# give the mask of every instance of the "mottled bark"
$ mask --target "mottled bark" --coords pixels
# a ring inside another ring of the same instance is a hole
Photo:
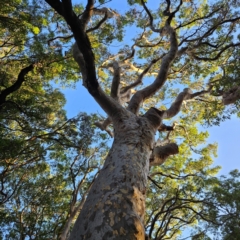
[[[103,167],[92,187],[90,191],[85,204],[76,222],[71,235],[70,240],[90,239],[94,240],[105,239],[134,239],[138,240],[145,239],[144,221],[145,207],[145,201],[147,186],[147,178],[149,170],[149,160],[154,144],[154,135],[161,122],[160,112],[151,109],[149,113],[142,117],[138,117],[130,112],[123,112],[122,116],[117,116],[113,117],[114,131],[114,142]]]

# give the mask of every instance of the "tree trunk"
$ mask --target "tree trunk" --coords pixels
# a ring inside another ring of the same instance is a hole
[[[105,239],[111,240],[112,239],[134,239],[138,240],[145,239],[144,219],[145,207],[145,200],[147,185],[147,178],[149,170],[149,159],[152,151],[154,140],[154,135],[156,130],[146,117],[138,117],[128,112],[127,116],[118,119],[118,122],[114,121],[114,126],[115,130],[114,135],[115,139],[112,147],[107,157],[104,165],[93,185],[81,212],[75,224],[70,237],[71,240],[88,239],[96,240]]]

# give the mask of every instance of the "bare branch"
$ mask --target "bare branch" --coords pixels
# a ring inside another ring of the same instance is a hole
[[[165,212],[164,210],[166,205],[170,204],[170,207],[167,207],[169,208],[165,211],[168,211],[168,209],[175,204],[178,194],[178,192],[177,190],[176,196],[169,199],[165,201],[162,205],[161,209],[159,209],[158,213],[155,215],[152,221],[152,222],[149,232],[149,236],[151,237],[155,224],[158,219],[159,216]],[[162,225],[165,219],[165,217],[163,217],[161,223],[160,227],[162,227]]]
[[[162,172],[158,171],[153,173],[150,175],[152,177],[156,175],[159,175],[173,179],[178,179],[176,180],[184,179],[190,177],[201,177],[195,174],[190,174],[184,175],[180,176],[182,175],[173,174],[169,175],[171,174],[166,174]]]
[[[85,31],[85,26],[86,22],[90,17],[92,10],[93,4],[93,0],[89,0],[86,8],[81,20],[76,16],[72,9],[72,5],[70,0],[63,0],[62,2],[62,6],[64,9],[64,13],[63,15],[66,21],[71,28],[72,31],[76,40],[77,44],[79,50],[83,56],[86,71],[87,83],[86,83],[88,91],[89,91],[91,95],[96,95],[98,92],[98,88],[99,84],[97,80],[96,73],[94,55],[92,51],[91,44],[87,35]]]
[[[199,91],[199,92],[192,93],[191,89],[187,88],[186,88],[178,95],[176,99],[172,104],[168,110],[164,111],[163,118],[164,119],[172,118],[174,116],[178,114],[181,108],[183,101],[186,100],[192,99],[198,96],[200,96],[210,92],[213,86],[210,85],[208,89],[208,90]]]
[[[111,87],[111,91],[110,96],[115,99],[118,99],[120,88],[120,74],[121,68],[119,66],[118,61],[117,63],[116,61],[112,63],[113,71],[114,69],[114,74]]]
[[[141,90],[134,94],[129,104],[128,109],[129,110],[136,114],[138,111],[141,103],[146,99],[150,97],[156,93],[163,85],[165,82],[167,78],[168,71],[172,62],[175,58],[177,53],[178,47],[178,45],[175,31],[168,25],[166,26],[165,27],[166,31],[170,34],[170,49],[168,53],[163,57],[160,69],[157,77],[154,82],[150,85]]]
[[[81,18],[81,22],[83,25],[84,30],[86,30],[87,25],[93,13],[94,1],[95,0],[88,0],[88,2],[86,6],[85,10],[82,15]],[[70,1],[68,0],[63,0],[63,2],[66,1]],[[72,8],[71,9],[72,11]]]
[[[198,60],[207,61],[214,61],[218,59],[222,54],[224,52],[228,49],[232,47],[240,46],[240,42],[236,43],[235,44],[233,43],[227,45],[220,50],[215,57],[210,58],[206,57],[200,57],[196,55],[199,53],[191,53],[188,55],[191,55],[194,59]]]
[[[136,43],[136,47],[137,46],[141,48],[150,48],[155,47],[161,43],[162,41],[162,39],[160,39],[157,43],[149,44],[151,43],[147,44],[142,44]]]
[[[133,83],[121,89],[121,92],[122,94],[127,92],[129,90],[137,86],[142,83],[142,80],[144,76],[148,73],[152,66],[162,58],[163,57],[158,57],[160,58],[153,59],[151,62],[143,71],[139,76],[137,80]]]
[[[165,111],[163,115],[163,119],[171,118],[177,114],[178,114],[181,108],[182,104],[183,101],[191,98],[192,91],[188,88],[185,88],[184,91],[179,94],[176,99],[168,110]]]
[[[55,40],[58,39],[62,39],[67,40],[73,37],[73,34],[72,34],[68,36],[57,36],[48,40],[47,42],[50,47],[50,43]]]
[[[148,179],[156,186],[160,189],[162,189],[162,187],[160,187],[156,181],[149,176],[148,175]]]
[[[74,43],[72,48],[74,60],[78,63],[80,69],[81,75],[82,73],[83,87],[84,85],[87,89],[87,72],[84,59],[83,56],[83,55],[80,51],[77,45],[77,43]]]
[[[205,94],[210,93],[213,87],[211,84],[207,90],[199,91],[200,92],[196,92],[192,94],[191,95],[190,99],[197,98],[195,97],[201,96]]]
[[[208,28],[207,31],[202,33],[202,31],[201,29],[203,26],[195,31],[189,36],[184,38],[180,43],[179,46],[180,46],[185,42],[196,42],[198,43],[194,45],[192,49],[194,50],[195,49],[203,45],[207,45],[206,44],[210,46],[212,44],[207,42],[209,41],[204,41],[202,40],[212,35],[216,31],[218,27],[226,23],[231,23],[233,24],[239,21],[240,17],[236,17],[238,18],[230,19],[224,19],[211,27],[212,28]],[[197,19],[197,20],[206,19],[206,22],[208,17],[213,15],[213,13],[211,13],[206,17],[205,17]],[[200,29],[202,34],[199,37],[196,33],[200,31]],[[221,7],[215,11],[214,12],[214,13],[221,9]],[[225,42],[226,41],[222,41],[222,43],[220,46],[224,44]],[[228,31],[231,32],[232,32],[232,28]],[[194,36],[194,37],[196,38],[188,39]],[[213,45],[212,47],[217,47]],[[224,48],[223,52],[225,50]],[[196,35],[197,37],[195,37]]]
[[[18,77],[17,81],[11,86],[3,90],[0,94],[0,106],[1,106],[5,103],[6,99],[7,96],[16,91],[20,88],[22,84],[25,80],[25,76],[32,70],[34,65],[32,64],[30,65],[29,66],[22,69],[19,74]]]
[[[163,13],[165,16],[169,16],[170,14],[170,7],[171,3],[170,0],[166,0],[167,4],[167,6],[165,10],[164,9]]]
[[[110,118],[111,117],[107,117],[104,121],[98,122],[93,123],[103,131],[105,131],[111,136],[109,137],[113,137],[113,135],[112,131],[107,128],[111,123],[112,122]]]
[[[170,143],[162,146],[158,146],[154,147],[152,156],[150,160],[150,166],[158,166],[164,163],[169,156],[174,155],[179,153],[178,146],[176,143]]]
[[[167,2],[167,8],[164,12],[165,17],[166,16],[169,16],[167,20],[167,24],[168,22],[169,26],[172,20],[175,16],[175,15],[179,10],[183,2],[184,1],[180,0],[180,2],[175,11],[171,12],[170,11],[170,0],[166,0]]]
[[[114,99],[121,104],[120,85],[120,73],[121,69],[119,66],[118,62],[115,61],[108,66],[112,66],[113,70],[114,70],[112,83],[111,88],[110,96]],[[110,117],[108,117],[102,122],[95,122],[95,125],[100,128],[100,129],[104,131],[105,130],[112,138],[113,136],[113,134],[110,129],[107,128],[108,126],[112,122]]]
[[[63,16],[64,12],[63,14],[62,2],[61,4],[60,0],[45,0],[53,9],[57,11],[57,13]]]
[[[86,33],[86,25],[93,11],[93,0],[89,0],[84,13],[81,19],[73,12],[71,0],[62,0],[62,2],[55,0],[46,0],[53,8],[56,7],[59,14],[63,16],[70,27],[72,31],[78,47],[74,50],[79,50],[78,59],[79,59],[78,63],[82,71],[84,71],[84,85],[90,93],[99,104],[106,113],[110,116],[116,115],[119,109],[121,113],[125,112],[125,111],[120,104],[108,96],[106,94],[100,87],[97,79],[95,63],[94,55],[92,49],[90,41]]]
[[[147,8],[144,0],[141,0],[141,2],[143,6],[144,9],[148,15],[149,19],[149,23],[150,27],[152,30],[152,31],[157,32],[159,32],[159,30],[155,29],[153,25],[153,18],[148,8]]]
[[[103,7],[105,8],[93,8],[93,11],[95,15],[107,15],[107,18],[119,17],[120,15],[116,12],[113,10],[109,8]]]
[[[131,94],[131,89],[142,83],[143,76],[149,71],[153,64],[154,64],[161,58],[156,59],[152,60],[148,67],[141,73],[136,81],[128,86],[125,87],[120,90],[120,92],[119,93],[120,79],[120,68],[118,63],[116,62],[109,64],[108,63],[108,67],[112,66],[114,70],[114,77],[112,82],[111,91],[111,97],[115,98],[118,102],[122,105],[130,100]],[[96,122],[95,125],[99,127],[101,130],[105,130],[111,137],[113,137],[113,133],[106,127],[111,123],[111,119],[109,117],[103,122]]]
[[[133,44],[131,47],[132,53],[131,51],[130,55],[123,59],[122,62],[126,62],[125,61],[133,58],[135,54],[135,45],[137,44]]]
[[[104,18],[101,19],[96,26],[87,30],[86,32],[89,32],[99,29],[102,25],[108,18],[108,16],[109,15],[105,14]]]
[[[217,12],[225,6],[222,5],[218,8],[217,8],[209,13],[209,14],[202,16],[204,17],[199,17],[190,21],[185,24],[181,24],[178,26],[177,26],[175,30],[180,28],[185,27],[194,23],[194,22],[203,20],[209,18],[215,14]]]
[[[174,125],[172,126],[168,126],[164,124],[161,124],[159,128],[158,129],[159,132],[166,131],[173,131],[174,129]]]

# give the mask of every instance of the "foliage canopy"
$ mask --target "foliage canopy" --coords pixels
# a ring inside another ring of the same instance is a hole
[[[230,179],[212,177],[218,172],[219,167],[211,167],[216,152],[217,144],[205,144],[209,133],[198,130],[200,124],[217,124],[235,114],[239,114],[240,69],[239,48],[239,40],[240,2],[235,0],[225,1],[154,1],[128,1],[128,10],[106,8],[110,2],[98,0],[90,21],[86,25],[86,30],[93,53],[98,81],[107,94],[117,98],[124,107],[128,107],[129,100],[134,94],[153,82],[159,74],[159,67],[171,50],[170,34],[163,31],[166,23],[170,22],[178,41],[178,50],[161,88],[142,102],[138,114],[143,114],[152,106],[165,111],[187,86],[195,93],[185,101],[177,118],[166,120],[158,133],[162,145],[173,143],[178,144],[179,154],[168,154],[169,159],[163,165],[151,167],[146,205],[145,229],[151,239],[178,239],[185,227],[193,229],[200,224],[191,239],[203,239],[202,228],[206,224],[216,235],[221,227],[223,240],[238,236],[240,230],[234,226],[239,225],[239,221],[235,216],[239,215],[238,197],[239,199],[239,172],[230,172]],[[59,87],[71,87],[80,79],[79,70],[83,72],[83,68],[77,64],[72,56],[72,49],[77,34],[59,13],[43,1],[11,0],[2,0],[0,12],[0,173],[0,213],[1,239],[66,239],[73,223],[83,204],[90,188],[101,167],[107,150],[105,133],[96,130],[96,126],[112,136],[113,128],[111,121],[83,113],[69,120],[64,107],[66,100]],[[86,12],[85,4],[91,1],[82,1],[73,6],[75,13],[81,18]],[[118,92],[114,94],[114,83],[118,75]],[[62,2],[48,0],[49,4]],[[132,32],[137,32],[136,36],[131,36]],[[81,81],[85,82],[83,73]]]

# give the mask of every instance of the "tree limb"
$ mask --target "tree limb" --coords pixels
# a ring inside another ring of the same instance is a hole
[[[110,64],[108,64],[109,67],[112,66],[114,70],[114,75],[111,88],[111,97],[112,97],[118,101],[122,105],[130,100],[131,96],[131,89],[142,83],[143,76],[149,71],[153,64],[154,64],[161,58],[157,58],[157,59],[152,60],[150,64],[148,66],[139,76],[137,80],[133,83],[127,86],[122,88],[119,93],[120,81],[120,68],[118,63],[116,62],[114,62]],[[99,127],[101,130],[105,130],[111,137],[113,137],[113,133],[106,127],[111,123],[111,119],[109,117],[103,122],[96,122],[95,125]]]
[[[200,96],[210,92],[213,86],[210,85],[208,89],[208,90],[199,91],[199,92],[192,93],[191,89],[187,88],[184,89],[183,92],[179,93],[179,94],[168,110],[164,111],[163,115],[163,119],[166,119],[171,118],[179,113],[180,110],[182,105],[183,101],[186,100],[192,99],[198,96]]]
[[[80,20],[77,15],[73,12],[71,0],[62,0],[62,3],[58,0],[46,0],[57,12],[63,16],[67,23],[70,27],[72,31],[78,47],[79,51],[79,58],[81,62],[78,62],[79,66],[82,66],[82,69],[84,69],[84,77],[85,81],[84,85],[90,93],[99,104],[106,113],[110,116],[116,116],[118,112],[118,118],[119,116],[119,112],[123,113],[125,111],[120,104],[108,96],[106,94],[100,87],[97,79],[95,63],[94,55],[92,50],[90,41],[86,32],[86,25],[93,12],[93,0],[88,0],[86,8]]]
[[[158,146],[154,147],[152,157],[150,159],[150,166],[158,166],[164,163],[169,156],[174,155],[179,153],[178,145],[175,143],[169,143],[167,144],[162,146]]]
[[[96,26],[87,30],[86,32],[89,32],[99,29],[103,23],[107,20],[108,16],[107,18],[107,14],[105,14],[104,18],[100,20]]]
[[[120,88],[120,73],[121,69],[118,63],[118,61],[117,63],[116,61],[112,63],[112,65],[114,72],[113,80],[112,80],[110,96],[115,99],[117,100],[119,96]]]
[[[62,3],[61,4],[60,0],[45,0],[53,9],[57,11],[58,14],[63,16],[63,12]]]
[[[136,114],[139,110],[141,103],[146,99],[150,97],[156,93],[163,85],[165,82],[167,78],[168,71],[172,62],[175,58],[177,53],[178,47],[178,45],[175,31],[168,25],[165,26],[166,31],[170,34],[170,49],[168,53],[163,57],[162,61],[158,75],[153,83],[141,90],[140,90],[134,94],[129,104],[128,109],[129,110]]]
[[[85,10],[82,15],[81,17],[81,21],[83,25],[84,30],[86,30],[87,25],[92,15],[93,11],[94,4],[94,0],[88,0]],[[63,2],[66,1],[66,0],[63,0]],[[68,1],[70,0],[67,0]]]
[[[159,132],[166,131],[173,131],[174,130],[174,126],[176,125],[170,126],[168,126],[164,124],[161,124],[159,128],[158,129]]]
[[[121,69],[118,63],[118,62],[115,61],[108,66],[112,66],[113,70],[114,70],[112,83],[111,88],[110,96],[114,99],[121,104],[120,85],[120,75]],[[105,130],[112,138],[113,136],[113,134],[110,129],[107,128],[109,124],[111,124],[112,121],[110,117],[107,117],[104,121],[100,122],[95,122],[95,125],[100,128],[100,129],[104,131]]]
[[[129,90],[137,86],[142,83],[142,78],[143,80],[144,75],[146,75],[153,65],[161,59],[163,57],[158,57],[160,58],[153,59],[151,62],[143,71],[139,76],[135,82],[121,89],[121,92],[122,94],[127,92]]]
[[[6,101],[6,97],[15,91],[16,91],[20,88],[22,84],[25,80],[25,76],[32,70],[34,65],[32,64],[27,67],[22,69],[19,74],[18,77],[17,81],[11,86],[3,90],[0,94],[0,106],[2,106]]]
[[[235,44],[233,43],[229,44],[224,47],[218,52],[216,56],[212,57],[201,57],[197,55],[199,53],[191,53],[191,51],[189,55],[193,57],[193,58],[197,60],[208,61],[214,61],[218,59],[222,54],[224,52],[228,49],[232,47],[240,46],[240,42],[236,43]]]
[[[110,117],[107,117],[104,121],[98,122],[93,123],[103,131],[105,131],[111,136],[109,137],[113,137],[113,134],[111,130],[109,128],[108,130],[108,125],[110,125],[112,121],[111,121]]]
[[[179,94],[176,99],[172,104],[168,110],[164,111],[163,118],[164,119],[171,118],[177,114],[178,114],[181,108],[182,104],[183,101],[191,98],[192,91],[188,88],[185,88],[184,91]]]

